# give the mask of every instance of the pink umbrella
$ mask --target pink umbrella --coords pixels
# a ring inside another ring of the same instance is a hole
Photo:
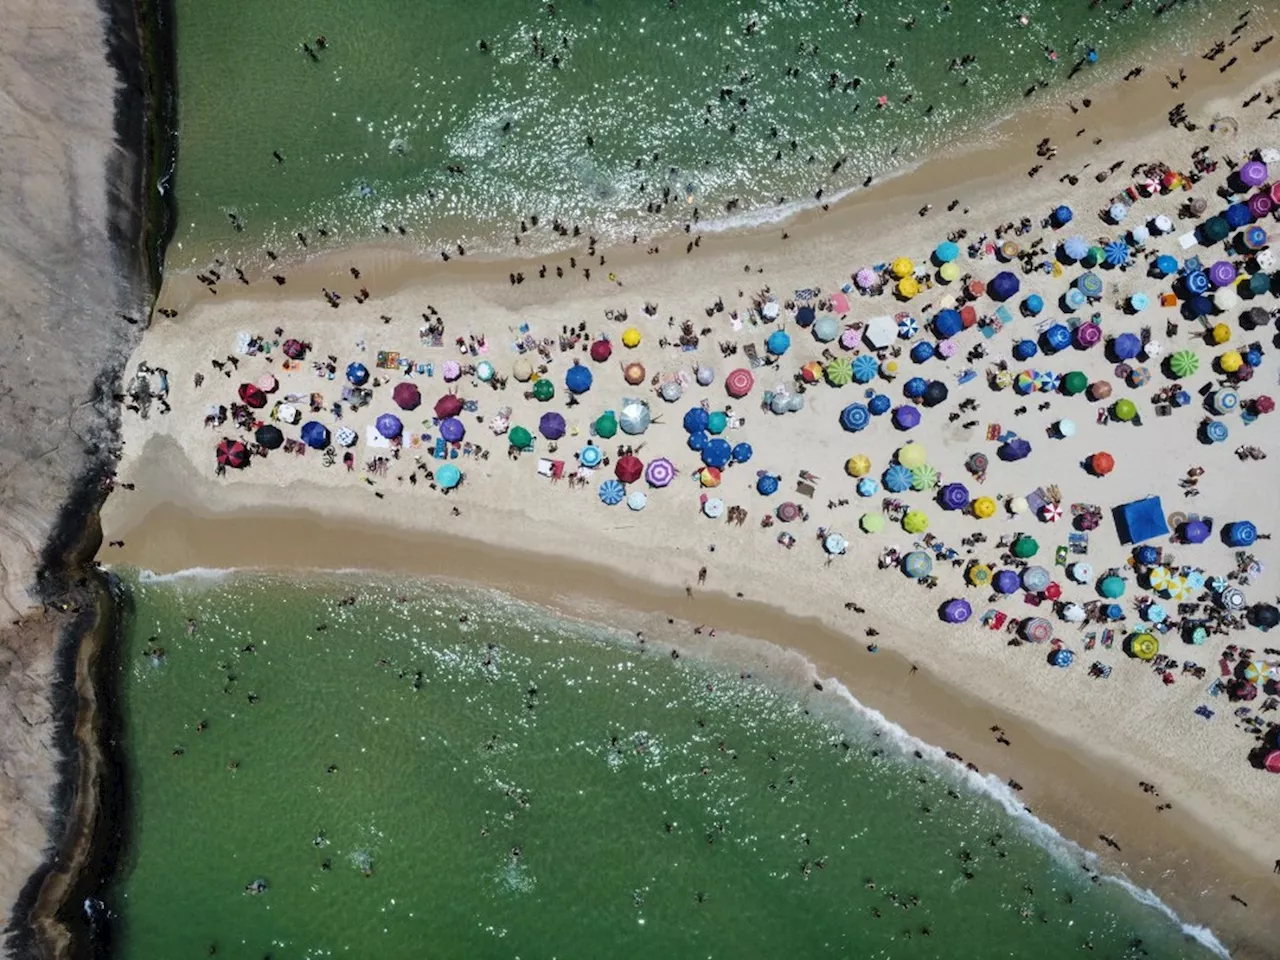
[[[875,271],[870,268],[862,268],[857,273],[855,277],[855,281],[858,287],[862,289],[869,289],[875,285],[877,278]]]
[[[1280,181],[1272,184],[1269,194],[1273,204],[1280,205]]]
[[[1075,332],[1075,339],[1078,345],[1082,347],[1091,347],[1102,341],[1102,331],[1100,325],[1093,323],[1086,323],[1077,328]]]
[[[776,510],[776,514],[779,520],[783,522],[792,522],[800,516],[800,508],[793,502],[788,501],[781,504]]]
[[[754,379],[750,371],[744,368],[738,368],[728,374],[725,381],[726,389],[730,396],[740,399],[748,394],[754,385]]]
[[[1263,763],[1264,769],[1272,773],[1280,773],[1280,750],[1273,750],[1265,756]]]
[[[453,381],[459,379],[461,375],[461,366],[457,361],[449,360],[443,364],[442,371],[442,375],[446,381]]]
[[[849,312],[849,302],[847,296],[842,292],[833,295],[831,301],[834,312],[841,314]]]
[[[256,382],[257,387],[265,392],[269,393],[273,391],[277,388],[278,384],[276,377],[270,373],[266,373],[259,377]]]
[[[957,353],[958,347],[954,340],[949,338],[939,342],[936,349],[938,354],[944,358],[951,358]]]
[[[394,387],[392,396],[393,400],[401,409],[408,410],[416,409],[421,403],[421,394],[417,386],[408,382],[401,382]],[[452,416],[456,411],[447,415]]]
[[[1271,212],[1274,206],[1272,198],[1267,193],[1260,193],[1251,197],[1248,201],[1248,207],[1251,214],[1255,219],[1261,219]]]
[[[846,329],[841,333],[839,342],[842,347],[846,349],[853,349],[858,346],[859,336],[859,332],[852,329]]]
[[[1062,518],[1063,512],[1060,506],[1055,503],[1047,503],[1042,510],[1042,517],[1045,522],[1056,522]]]

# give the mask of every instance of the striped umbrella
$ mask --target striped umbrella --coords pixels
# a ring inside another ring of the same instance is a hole
[[[1018,392],[1025,395],[1035,391],[1037,387],[1038,374],[1035,371],[1027,370],[1020,373],[1015,377],[1013,382],[1015,387]]]
[[[1039,391],[1044,392],[1057,392],[1061,382],[1061,377],[1057,374],[1051,371],[1042,371],[1036,378],[1036,386]]]
[[[625,498],[626,492],[622,483],[615,479],[611,478],[601,483],[598,489],[598,494],[601,501],[610,506],[617,505]]]
[[[1089,249],[1089,245],[1085,238],[1079,235],[1075,235],[1067,238],[1063,244],[1063,251],[1068,258],[1074,260],[1079,260],[1083,259],[1088,255]]]
[[[831,385],[839,387],[849,384],[853,378],[853,369],[852,362],[846,357],[839,357],[827,364],[825,371],[826,379]]]
[[[1188,290],[1194,294],[1203,294],[1208,291],[1210,284],[1208,275],[1202,271],[1196,270],[1187,274],[1185,278],[1185,284]]]
[[[1107,263],[1114,266],[1118,266],[1126,264],[1129,259],[1129,249],[1126,243],[1121,240],[1117,240],[1109,243],[1104,247],[1105,259]]]
[[[886,471],[883,477],[883,484],[885,489],[893,493],[900,493],[912,487],[912,470],[900,464],[893,464]]]
[[[911,469],[911,486],[913,490],[924,491],[933,489],[938,483],[938,471],[930,465],[925,464]]]
[[[1171,577],[1165,588],[1166,593],[1169,598],[1175,601],[1183,601],[1191,599],[1193,592],[1186,578],[1182,576]]]
[[[868,383],[876,377],[879,366],[877,359],[872,355],[864,354],[855,358],[852,363],[852,377],[859,383]]]
[[[1200,359],[1194,351],[1184,349],[1175,352],[1169,358],[1170,369],[1176,377],[1181,378],[1192,376],[1197,372],[1200,366]]]
[[[919,331],[918,322],[914,317],[907,316],[898,322],[898,330],[899,336],[905,339],[909,339],[917,335]]]
[[[651,487],[660,488],[670,485],[675,475],[675,469],[673,464],[669,459],[659,458],[649,462],[645,470],[645,480]]]
[[[1148,581],[1152,589],[1159,590],[1163,590],[1166,585],[1169,581],[1172,575],[1168,568],[1161,566],[1156,566],[1149,572]]]
[[[855,403],[849,405],[843,409],[840,415],[841,426],[847,431],[856,432],[863,430],[868,424],[870,420],[870,413],[868,408],[865,404]]]
[[[1100,298],[1103,294],[1104,286],[1100,277],[1091,271],[1087,271],[1078,278],[1077,285],[1078,289],[1089,299],[1095,299]]]
[[[1046,643],[1053,637],[1053,624],[1046,619],[1037,617],[1028,619],[1024,624],[1023,631],[1027,640],[1036,643]]]

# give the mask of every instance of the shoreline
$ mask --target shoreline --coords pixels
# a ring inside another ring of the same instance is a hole
[[[673,648],[719,668],[750,669],[794,689],[801,701],[880,715],[921,743],[958,754],[982,771],[971,775],[958,763],[948,765],[954,775],[968,782],[1015,815],[1019,806],[1086,853],[1095,870],[1123,877],[1137,888],[1151,890],[1187,924],[1207,928],[1240,960],[1270,956],[1267,917],[1280,903],[1280,896],[1253,867],[1268,866],[1256,848],[1248,848],[1180,808],[1155,819],[1150,800],[1133,789],[1134,772],[1111,758],[956,688],[926,667],[912,674],[913,662],[892,647],[893,629],[881,625],[883,648],[872,655],[848,632],[760,601],[709,591],[686,596],[678,588],[622,574],[625,556],[606,567],[558,554],[504,548],[442,532],[406,532],[387,526],[328,517],[305,509],[234,508],[226,512],[202,509],[181,495],[153,505],[128,534],[133,542],[115,561],[163,576],[224,572],[234,576],[264,570],[287,573],[405,575],[497,591],[576,621],[594,624],[620,635],[643,631],[647,642],[631,647],[661,658]],[[1252,905],[1247,915],[1236,908],[1230,928],[1221,922],[1233,892]],[[717,623],[716,639],[691,634],[689,624]],[[1001,726],[1012,745],[998,747],[987,731],[992,724]],[[1100,833],[1123,841],[1120,855],[1096,841]],[[243,544],[254,542],[254,563],[244,566]],[[1026,785],[1016,796],[1000,785],[1010,779]],[[841,686],[856,703],[842,703]]]

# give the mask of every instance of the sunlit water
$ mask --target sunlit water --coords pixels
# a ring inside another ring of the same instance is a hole
[[[1022,102],[1029,86],[1047,84],[1031,101],[1063,98],[1099,71],[1122,72],[1138,49],[1194,43],[1195,25],[1222,6],[1217,0],[1193,0],[1156,19],[1157,0],[1091,5],[1085,0],[859,0],[627,0],[544,3],[509,0],[306,0],[176,0],[180,133],[176,190],[180,219],[170,264],[185,268],[221,251],[248,263],[270,246],[284,258],[305,252],[294,234],[305,233],[309,250],[375,237],[409,243],[433,256],[461,239],[473,251],[511,251],[521,220],[539,215],[521,250],[569,243],[547,229],[555,218],[600,237],[625,240],[685,223],[697,208],[702,221],[763,217],[824,192],[824,199],[898,168],[934,148],[956,149]],[[1093,48],[1099,61],[1069,76]],[[952,70],[952,59],[976,58]]]
[[[1068,846],[1027,816],[1015,817],[944,762],[917,759],[900,732],[834,700],[765,685],[734,668],[695,664],[485,593],[351,577],[296,579],[244,577],[129,578],[130,613],[121,678],[131,805],[126,861],[113,896],[120,958],[223,956],[260,957],[716,957],[1209,957],[1174,921],[1111,881],[1093,884]]]

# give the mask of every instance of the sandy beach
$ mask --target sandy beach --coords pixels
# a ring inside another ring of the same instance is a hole
[[[978,144],[834,205],[751,233],[678,235],[643,246],[595,250],[543,261],[422,261],[392,247],[357,249],[281,269],[284,285],[251,273],[241,286],[225,267],[215,295],[192,276],[167,277],[153,321],[124,376],[127,390],[140,364],[165,371],[166,394],[125,415],[119,486],[104,508],[102,561],[166,573],[192,568],[373,569],[473,581],[643,636],[658,656],[676,648],[793,677],[811,668],[830,698],[838,680],[861,702],[925,741],[955,752],[998,783],[1019,783],[1018,800],[1113,869],[1156,892],[1186,920],[1210,926],[1236,956],[1267,956],[1269,919],[1280,904],[1279,845],[1259,844],[1257,828],[1280,803],[1280,780],[1249,765],[1255,742],[1225,698],[1208,695],[1226,641],[1261,650],[1269,639],[1253,631],[1195,647],[1166,639],[1169,655],[1208,668],[1205,679],[1174,670],[1172,683],[1117,649],[1083,653],[1070,671],[1049,668],[1044,646],[1010,647],[1008,632],[939,623],[938,604],[955,596],[1020,617],[1031,611],[964,585],[961,570],[939,569],[934,592],[877,563],[884,547],[911,550],[913,537],[895,526],[871,537],[857,531],[860,514],[880,507],[881,497],[859,499],[844,463],[865,453],[878,477],[905,439],[921,441],[945,481],[964,480],[979,494],[1011,498],[1056,483],[1064,502],[1100,503],[1109,514],[1090,536],[1088,559],[1096,571],[1127,565],[1109,506],[1157,493],[1167,508],[1275,529],[1274,505],[1240,499],[1274,480],[1273,467],[1232,456],[1239,443],[1267,445],[1266,421],[1209,447],[1195,441],[1203,411],[1193,405],[1157,422],[1150,396],[1163,377],[1141,389],[1116,388],[1138,405],[1143,425],[1098,420],[1088,399],[991,390],[985,372],[1011,349],[1012,335],[961,334],[962,352],[919,370],[902,354],[904,374],[888,393],[917,372],[951,384],[950,400],[907,436],[883,424],[860,434],[840,431],[837,416],[862,388],[810,387],[803,411],[777,416],[759,408],[762,391],[784,383],[824,349],[783,315],[794,346],[775,366],[755,368],[755,389],[743,400],[728,400],[722,378],[746,358],[722,355],[718,343],[762,344],[775,325],[750,319],[752,304],[801,300],[805,287],[828,299],[859,267],[907,256],[920,263],[947,234],[967,229],[961,248],[1003,224],[1031,218],[1021,245],[1044,236],[1047,257],[1066,234],[1119,235],[1097,213],[1154,161],[1188,173],[1196,147],[1219,166],[1192,190],[1138,200],[1136,217],[1170,216],[1179,227],[1157,243],[1164,253],[1190,225],[1181,212],[1189,197],[1204,196],[1214,211],[1228,166],[1256,147],[1280,147],[1280,127],[1268,117],[1280,78],[1250,46],[1271,31],[1258,19],[1241,36],[1237,66],[1195,55],[1099,90],[1010,120]],[[416,465],[437,466],[427,445],[368,450],[366,432],[403,376],[374,367],[380,350],[443,367],[456,337],[484,339],[484,358],[506,377],[523,329],[554,342],[546,363],[557,398],[543,405],[513,379],[501,392],[468,376],[452,384],[417,374],[424,406],[403,416],[407,432],[433,431],[430,406],[447,391],[479,405],[462,416],[477,453],[454,460],[466,479],[445,497]],[[277,396],[322,393],[320,420],[358,431],[351,467],[279,451],[219,477],[213,452],[220,439],[242,435],[231,420],[210,429],[205,418],[266,373],[281,380]],[[600,504],[593,481],[583,489],[537,475],[538,457],[568,460],[588,442],[591,420],[627,395],[648,399],[655,421],[642,436],[596,441],[608,455],[625,439],[645,461],[669,456],[681,474],[640,512]],[[752,463],[730,469],[712,494],[748,513],[741,525],[704,518],[680,416],[702,398],[741,421],[727,436],[754,446]],[[1150,326],[1168,353],[1190,346],[1209,359],[1203,326],[1157,306],[1131,317],[1115,306],[1136,291],[1157,292],[1141,258],[1126,271],[1107,271],[1099,311],[1109,334]],[[969,514],[942,511],[922,493],[901,498],[929,511],[931,535],[954,547],[979,528],[990,541],[961,556],[994,562],[998,537],[1028,532],[1046,544],[1045,565],[1067,530],[1003,510],[980,526]],[[514,458],[486,424],[503,406],[530,428],[550,408],[564,413],[569,434]],[[938,285],[909,301],[853,296],[841,325],[904,311],[927,320],[952,290]],[[709,364],[717,379],[666,405],[648,381],[627,387],[619,361],[665,376]],[[360,360],[380,379],[370,406],[332,418],[348,362]],[[271,339],[295,337],[312,344],[307,359],[285,371],[279,354],[236,354],[241,331]],[[1194,547],[1162,544],[1182,562],[1220,573],[1234,568],[1233,551],[1216,538]],[[809,518],[786,527],[797,542],[788,550],[760,520],[785,497],[800,501]],[[997,462],[988,424],[1014,429],[1035,448],[1026,460]],[[1066,355],[1055,366],[1114,381],[1114,364],[1098,349]],[[577,406],[565,407],[564,374],[575,357],[590,365],[596,381]],[[1052,307],[1078,267],[1061,276],[1019,272],[1023,294],[1039,292]],[[849,537],[848,553],[829,559],[817,539],[818,527]],[[981,450],[994,463],[981,487],[963,472],[966,458]],[[783,493],[767,502],[754,491],[757,469],[780,475]],[[1092,477],[1080,462],[1101,449],[1115,455],[1114,473]],[[615,346],[611,361],[592,365],[583,349],[603,333]],[[1063,231],[1040,226],[1057,204],[1070,204],[1077,219]],[[945,414],[969,397],[981,404],[970,428]],[[986,280],[1004,266],[982,254],[962,264]],[[689,320],[696,351],[661,344]],[[1275,594],[1270,568],[1248,588],[1253,601]],[[1193,503],[1178,482],[1192,467],[1204,467]],[[585,325],[570,353],[554,346],[564,327]],[[420,340],[420,327],[443,319],[443,345]],[[1084,636],[1055,618],[1058,636],[1079,652]],[[1068,599],[1096,599],[1091,589],[1061,580]],[[1085,663],[1096,658],[1113,668],[1108,680],[1092,678]],[[1230,348],[1271,336],[1235,330]],[[1061,417],[1078,425],[1072,438],[1054,438]],[[1180,102],[1194,131],[1166,119]],[[619,342],[629,326],[643,335],[633,350]],[[1241,395],[1262,394],[1268,368]],[[1035,330],[1035,319],[1017,319],[1014,334]],[[1043,137],[1057,150],[1051,159],[1036,154]],[[312,368],[335,356],[336,375]],[[1270,567],[1268,543],[1251,548]],[[1194,386],[1215,379],[1205,363]],[[965,361],[979,341],[987,356]],[[1211,721],[1195,709],[1212,702]],[[341,296],[332,309],[321,290]]]

